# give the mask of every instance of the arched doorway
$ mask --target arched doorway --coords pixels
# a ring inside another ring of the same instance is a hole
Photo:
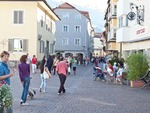
[[[78,64],[82,64],[83,58],[83,54],[82,53],[78,53],[76,54],[77,58]]]
[[[65,55],[65,59],[66,58],[69,56],[73,57],[73,54],[71,53],[66,53]]]

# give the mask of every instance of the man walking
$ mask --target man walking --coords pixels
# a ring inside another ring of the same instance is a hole
[[[58,94],[61,94],[61,92],[65,93],[66,91],[64,87],[65,81],[66,81],[67,71],[67,64],[64,60],[63,62],[63,57],[60,57],[60,61],[57,65],[56,70],[59,76],[60,82],[60,87],[58,91]]]
[[[46,64],[46,68],[47,66],[50,73],[51,73],[51,69],[53,65],[53,60],[50,54],[49,56]]]

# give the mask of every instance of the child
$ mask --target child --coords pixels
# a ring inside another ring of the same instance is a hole
[[[73,66],[74,75],[76,75],[76,71],[77,63],[76,57],[75,59],[74,57]]]

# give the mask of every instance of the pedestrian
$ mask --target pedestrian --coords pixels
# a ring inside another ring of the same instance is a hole
[[[76,58],[74,58],[73,65],[74,76],[75,75],[76,75],[77,61]]]
[[[26,63],[28,58],[27,59],[27,55],[22,55],[20,59],[20,64],[18,66],[20,79],[23,86],[22,97],[21,95],[21,100],[20,104],[23,105],[28,105],[28,103],[26,103],[28,93],[30,82],[30,65]]]
[[[1,57],[0,68],[0,82],[4,82],[9,85],[10,85],[10,77],[14,75],[15,70],[12,72],[11,73],[9,68],[8,67],[8,63],[7,65],[9,58],[10,54],[6,51],[3,51],[0,56]]]
[[[45,72],[46,70],[50,78],[50,74],[47,67],[44,66],[46,66],[45,63],[46,65],[46,60],[45,56],[44,56],[41,62],[40,67],[40,71],[41,75],[40,73],[41,77],[41,81],[40,90],[41,93],[43,88],[43,92],[46,92],[46,79],[44,77],[44,69],[46,69]]]
[[[32,65],[32,73],[36,73],[36,72],[37,64],[36,66],[37,62],[37,59],[35,55],[33,55],[32,62],[31,61]]]
[[[28,53],[27,54],[27,62],[25,63],[30,64],[31,64],[31,59]]]
[[[57,72],[59,76],[60,82],[60,87],[58,91],[58,94],[61,94],[61,92],[65,93],[66,91],[64,87],[65,81],[66,81],[67,71],[67,67],[68,69],[66,61],[64,61],[63,57],[60,57],[60,61],[57,66],[56,69]]]
[[[53,75],[55,75],[56,71],[56,67],[59,61],[57,57],[55,56],[53,64]]]
[[[49,56],[46,64],[46,68],[47,66],[50,73],[51,73],[51,71],[53,64],[53,60],[50,54]]]
[[[13,72],[10,72],[10,68],[9,70],[8,66],[7,62],[8,64],[10,54],[6,51],[3,51],[0,56],[1,57],[0,68],[0,84],[5,84],[10,85],[10,77],[12,77],[14,75],[15,71],[14,69]],[[7,113],[13,113],[13,108],[11,107],[12,108],[8,108],[6,109]]]

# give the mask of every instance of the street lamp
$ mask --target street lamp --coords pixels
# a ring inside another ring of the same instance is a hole
[[[136,18],[137,15],[137,24],[142,25],[143,25],[144,21],[144,5],[137,5],[133,3],[130,3],[130,5],[131,13],[130,11],[127,15],[128,19],[132,21],[133,20]],[[136,11],[133,11],[134,10]],[[135,14],[135,12],[136,12],[136,13]]]

